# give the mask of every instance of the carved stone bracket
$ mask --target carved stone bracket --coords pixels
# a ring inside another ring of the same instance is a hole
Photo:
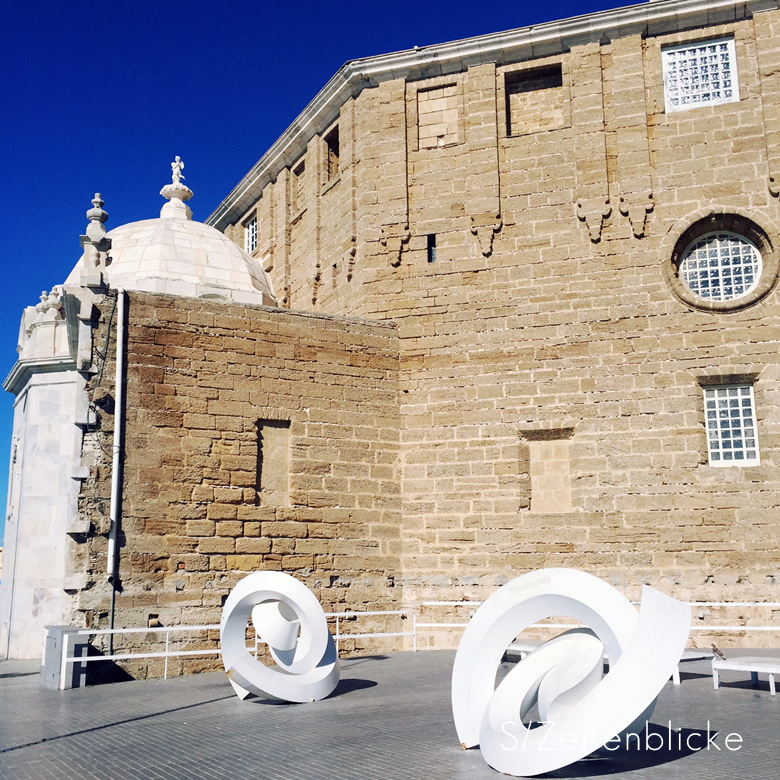
[[[314,275],[312,281],[312,296],[311,300],[312,306],[316,305],[318,299],[319,289],[322,283],[322,271],[319,262],[318,262],[315,267]]]
[[[502,217],[500,213],[485,213],[470,216],[471,224],[470,230],[473,235],[477,236],[482,254],[486,257],[492,254],[494,237],[501,229],[503,225]]]
[[[406,224],[382,226],[380,240],[381,244],[388,249],[391,266],[398,267],[401,262],[401,256],[404,246],[407,245],[411,237],[408,223]]]
[[[768,187],[769,191],[772,196],[777,197],[780,195],[780,172],[775,174],[770,174],[768,177]]]
[[[332,265],[332,285],[334,289],[337,287],[339,274],[345,269],[346,271],[346,282],[352,281],[354,263],[356,254],[356,246],[350,246],[342,252],[342,254],[335,259]]]
[[[620,197],[620,201],[619,210],[622,215],[628,217],[635,237],[640,238],[644,236],[645,232],[647,216],[654,208],[653,193],[648,191],[647,193]]]
[[[604,221],[611,215],[612,209],[609,198],[599,197],[585,199],[580,199],[577,201],[576,208],[577,217],[587,225],[591,241],[595,244],[600,240]]]
[[[345,243],[345,246],[341,256],[341,262],[346,271],[346,278],[349,283],[352,279],[354,270],[354,266],[356,258],[356,239],[353,234]]]

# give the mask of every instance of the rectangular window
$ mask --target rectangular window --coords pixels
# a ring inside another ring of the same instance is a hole
[[[670,112],[689,109],[704,105],[715,105],[739,101],[739,90],[734,38],[726,38],[666,48],[662,53],[666,111]]]
[[[340,154],[339,128],[337,124],[324,138],[326,149],[326,180],[329,181],[336,177],[339,172],[339,152]]]
[[[427,259],[430,264],[436,261],[436,234],[429,234],[427,237]]]
[[[294,214],[303,208],[305,201],[304,191],[305,173],[305,162],[301,162],[293,171],[292,192],[292,210]]]
[[[709,459],[709,464],[713,466],[747,466],[758,465],[760,461],[759,457],[753,388],[751,384],[734,384],[702,388],[704,393]]]
[[[565,99],[563,85],[562,65],[558,64],[547,67],[508,73],[505,79],[507,135],[517,135],[554,129],[565,126]]]
[[[287,506],[289,502],[290,440],[290,420],[258,420],[257,473],[256,495],[258,504],[264,506]]]
[[[245,251],[250,254],[257,249],[258,241],[258,223],[256,215],[250,219],[245,225]]]
[[[456,84],[421,90],[417,93],[418,101],[418,137],[419,149],[436,148],[458,143],[459,139],[458,125],[459,119],[458,105],[459,101],[458,88]]]

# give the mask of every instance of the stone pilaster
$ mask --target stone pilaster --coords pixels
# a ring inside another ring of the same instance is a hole
[[[606,151],[601,52],[599,43],[591,43],[574,49],[571,55],[571,70],[572,81],[571,92],[572,126],[575,136],[576,200],[576,215],[586,225],[591,239],[594,243],[600,240],[604,221],[610,216],[612,209],[609,196]]]

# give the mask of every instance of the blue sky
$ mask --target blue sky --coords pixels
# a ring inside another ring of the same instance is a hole
[[[606,0],[550,3],[485,0],[478,2],[309,2],[154,2],[63,3],[46,0],[41,3],[10,3],[4,11],[0,43],[0,99],[4,115],[1,124],[0,257],[4,283],[0,284],[0,373],[4,379],[13,366],[22,308],[37,302],[41,291],[63,281],[80,256],[79,236],[87,225],[85,213],[96,190],[102,193],[110,216],[108,227],[157,216],[162,203],[158,190],[170,179],[170,162],[177,153],[186,163],[186,181],[196,194],[191,204],[196,219],[204,220],[346,60],[494,32],[626,5]],[[3,391],[0,395],[0,501],[5,501],[14,398]],[[3,536],[4,512],[0,516],[0,545]]]

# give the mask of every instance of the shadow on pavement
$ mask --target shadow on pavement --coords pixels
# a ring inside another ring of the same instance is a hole
[[[541,776],[543,777],[568,778],[606,776],[657,766],[679,760],[706,750],[717,735],[717,731],[686,729],[675,730],[655,723],[650,723],[646,731],[639,735],[638,739],[631,739],[629,747],[610,752],[602,748],[591,756],[559,770]]]

